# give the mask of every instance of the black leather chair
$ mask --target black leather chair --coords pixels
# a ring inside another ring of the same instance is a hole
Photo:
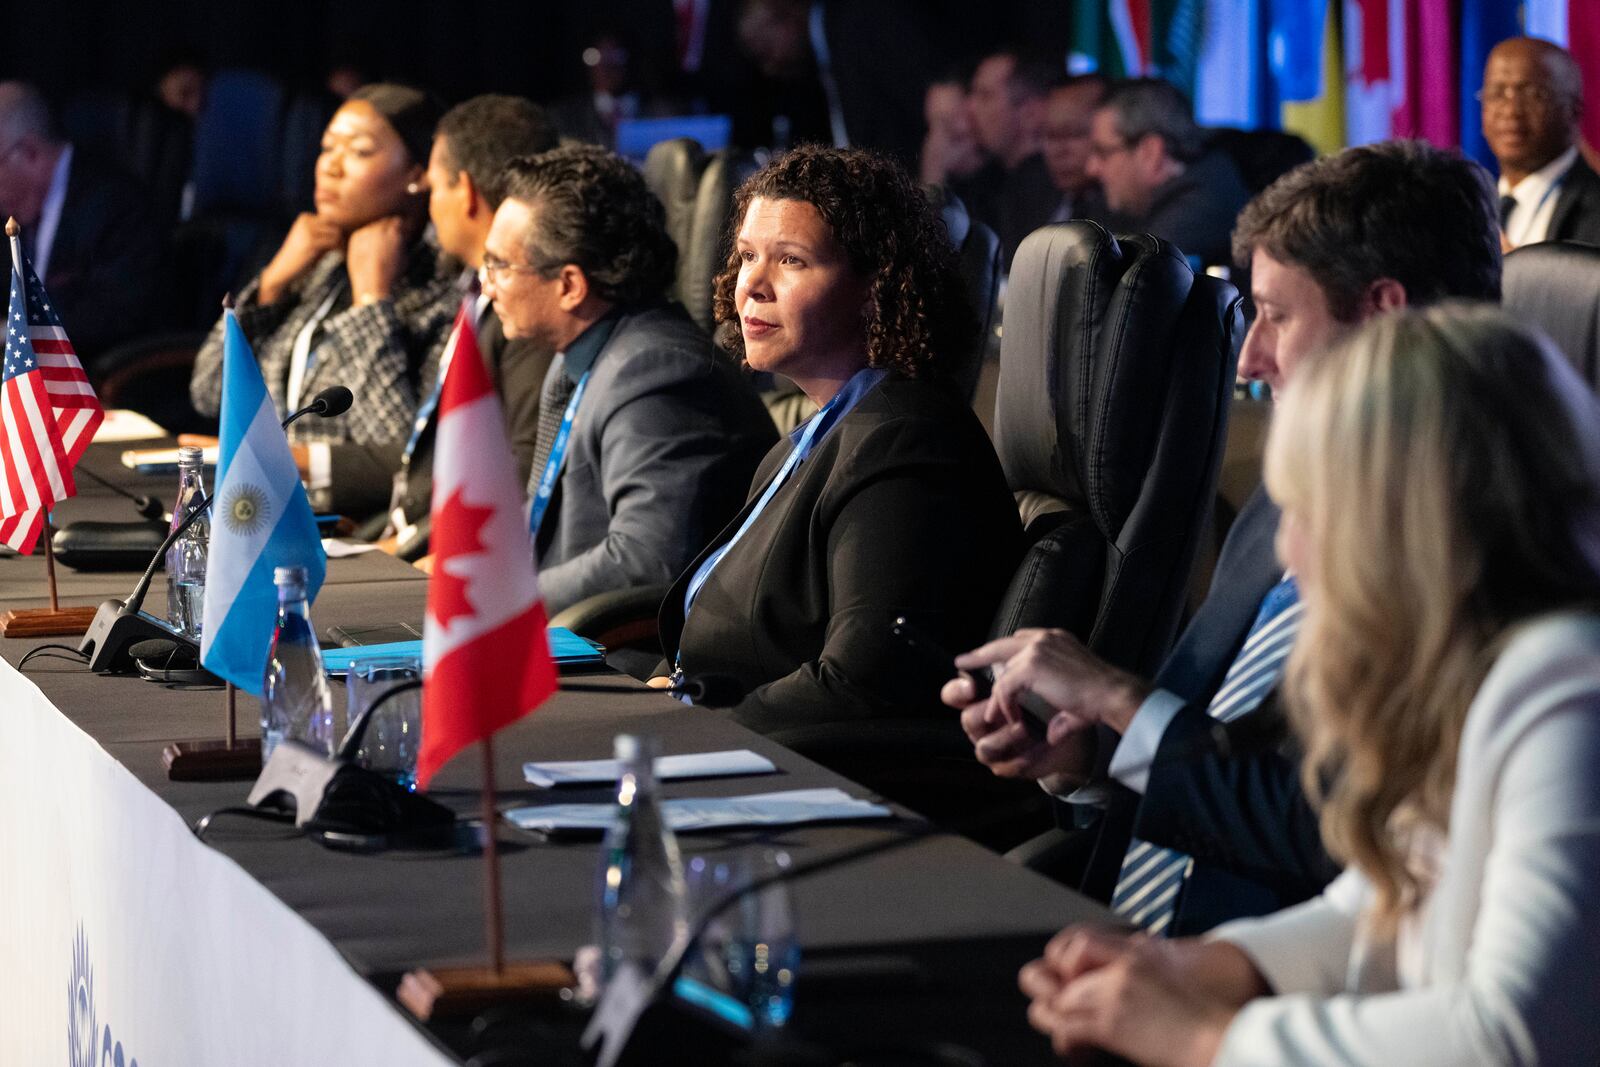
[[[1523,323],[1537,328],[1553,340],[1585,380],[1600,391],[1600,247],[1568,242],[1548,242],[1520,247],[1505,257],[1502,286],[1504,308]]]
[[[1228,128],[1218,128],[1211,132],[1208,143],[1211,148],[1221,151],[1232,159],[1251,194],[1259,193],[1284,173],[1315,158],[1315,151],[1309,143],[1298,135],[1286,131]]]
[[[1183,611],[1187,579],[1207,522],[1222,456],[1238,353],[1244,333],[1240,296],[1229,283],[1193,272],[1175,246],[1147,235],[1114,237],[1094,222],[1076,221],[1042,228],[1025,239],[1013,261],[1006,304],[996,414],[996,447],[1033,542],[994,623],[996,636],[1034,625],[1069,629],[1106,661],[1148,676],[1168,652]]]
[[[711,284],[723,261],[723,238],[736,187],[751,164],[728,149],[706,154],[698,142],[689,138],[676,138],[656,144],[647,155],[643,168],[646,183],[662,202],[665,209],[667,228],[680,252],[673,294],[702,328],[711,330]]]
[[[1112,665],[1150,676],[1170,649],[1186,604],[1188,580],[1207,530],[1225,443],[1237,359],[1244,335],[1241,298],[1231,284],[1192,271],[1176,247],[1147,235],[1114,237],[1094,222],[1077,221],[1040,228],[1023,241],[1012,263],[1004,319],[995,424],[996,445],[1031,542],[993,625],[994,637],[1028,627],[1065,628]],[[1075,884],[1095,836],[1065,824],[1010,851],[1011,859]],[[1088,824],[1094,810],[1080,809],[1074,815]]]
[[[968,403],[973,403],[985,355],[989,348],[998,307],[999,283],[1004,271],[999,238],[988,225],[972,217],[960,198],[943,187],[936,185],[928,188],[928,196],[940,212],[958,256],[958,267],[978,322],[978,331],[971,349],[960,354],[959,361],[951,367],[952,376]]]

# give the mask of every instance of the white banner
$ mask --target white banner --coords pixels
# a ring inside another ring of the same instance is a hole
[[[0,1066],[195,1067],[202,1065],[367,1064],[444,1064],[452,1062],[350,966],[324,937],[228,858],[197,841],[179,815],[52,706],[34,684],[7,663],[0,662]]]

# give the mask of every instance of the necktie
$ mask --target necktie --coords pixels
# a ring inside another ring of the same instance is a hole
[[[1292,576],[1286,576],[1265,595],[1245,641],[1208,708],[1208,714],[1221,722],[1230,722],[1255,710],[1277,683],[1296,636],[1303,612]],[[1125,856],[1112,900],[1113,911],[1153,934],[1161,934],[1174,918],[1180,891],[1194,864],[1190,856],[1134,838]]]
[[[559,355],[547,378],[541,393],[539,417],[529,490],[530,497],[536,490],[538,481],[546,467],[567,406],[576,388],[576,384],[566,372],[564,356]]]
[[[1511,215],[1519,204],[1516,198],[1508,194],[1501,197],[1499,201],[1499,222],[1502,232],[1507,229]]]

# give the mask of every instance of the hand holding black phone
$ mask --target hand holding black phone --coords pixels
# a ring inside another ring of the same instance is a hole
[[[954,656],[924,631],[904,616],[898,616],[891,626],[891,632],[922,658],[944,671],[946,677],[966,676],[973,684],[975,701],[986,699],[992,692],[994,681],[993,669],[986,667],[975,670],[962,670],[956,667]],[[1041,740],[1045,737],[1047,727],[1056,712],[1047,704],[1028,693],[1018,702],[1027,713],[1021,721],[1031,736]]]

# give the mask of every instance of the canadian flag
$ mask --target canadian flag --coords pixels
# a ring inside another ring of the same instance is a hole
[[[418,761],[418,783],[424,789],[440,766],[467,745],[485,739],[538,706],[557,689],[557,671],[549,651],[546,613],[538,588],[522,501],[499,399],[491,385],[470,320],[468,303],[457,318],[450,341],[439,407],[431,507],[431,544],[435,558],[424,630],[424,686],[422,745]]]

